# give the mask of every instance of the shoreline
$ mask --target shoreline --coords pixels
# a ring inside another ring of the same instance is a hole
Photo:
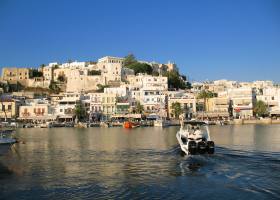
[[[235,119],[231,121],[229,121],[229,124],[234,125],[239,125],[256,124],[268,125],[275,124],[280,124],[280,120],[274,120],[270,118],[265,118],[263,119],[250,119],[252,120],[246,119]]]

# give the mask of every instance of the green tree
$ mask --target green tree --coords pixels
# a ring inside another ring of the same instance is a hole
[[[79,121],[83,120],[86,116],[86,111],[84,107],[81,103],[82,102],[80,102],[76,104],[75,109],[74,111],[76,116],[78,118],[78,122]]]
[[[180,114],[184,113],[183,112],[183,111],[179,102],[174,102],[176,103],[172,103],[171,107],[172,111],[172,114],[174,114],[175,118],[178,119]]]
[[[210,98],[217,97],[217,94],[210,91],[202,90],[197,96],[198,99],[203,99],[204,101],[204,111],[206,111],[206,101]]]
[[[163,76],[166,76],[168,79],[168,88],[182,89],[186,89],[187,87],[186,83],[185,82],[178,72],[176,71],[169,71],[171,72],[167,72],[163,73]]]
[[[192,87],[191,83],[190,82],[186,82],[186,89],[191,89]]]
[[[135,112],[141,114],[144,110],[143,104],[142,106],[141,104],[138,100],[136,103],[135,110]]]
[[[126,68],[133,69],[135,74],[140,73],[144,73],[151,74],[153,73],[153,69],[152,66],[146,63],[142,63],[138,62],[133,54],[131,54],[127,55],[124,59],[124,65]]]
[[[132,64],[137,63],[137,61],[134,55],[132,54],[127,54],[129,55],[125,56],[124,61],[124,66],[127,67],[131,65]]]
[[[55,81],[51,81],[50,85],[49,86],[49,90],[50,88],[51,92],[58,94],[60,92],[60,88],[59,87]]]
[[[153,69],[149,64],[136,62],[137,63],[133,63],[128,66],[125,67],[132,69],[133,69],[135,74],[142,73],[152,74],[153,70]]]
[[[264,103],[266,102],[264,102],[260,100],[259,101],[258,100],[254,106],[253,110],[255,114],[255,115],[263,117],[267,115],[268,115],[268,108],[267,104]]]
[[[43,77],[43,73],[37,69],[31,69],[30,71],[30,75],[31,79],[33,77]]]

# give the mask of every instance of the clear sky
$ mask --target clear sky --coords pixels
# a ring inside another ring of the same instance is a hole
[[[212,80],[216,79],[245,80],[270,79],[280,83],[280,0],[168,0],[75,0],[0,0],[0,66],[34,67],[51,62],[64,62],[70,59],[81,61],[96,60],[105,55],[124,56],[131,52],[140,60],[164,62],[171,61],[176,62],[181,71],[193,80]]]

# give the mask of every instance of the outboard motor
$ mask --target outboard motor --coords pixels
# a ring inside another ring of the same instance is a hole
[[[194,141],[189,141],[188,146],[188,150],[191,155],[192,155],[196,154],[197,146],[196,142]]]
[[[197,143],[198,148],[197,146],[198,152],[200,154],[205,154],[206,153],[207,147],[206,143],[203,141],[201,141]]]
[[[214,154],[215,149],[215,145],[213,141],[208,141],[207,144],[207,150],[208,154]]]

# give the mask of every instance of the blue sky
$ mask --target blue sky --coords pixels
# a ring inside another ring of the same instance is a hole
[[[181,71],[193,80],[211,80],[224,78],[234,80],[250,80],[270,79],[280,83],[280,1],[276,0],[171,0],[167,1],[161,0],[81,0],[77,1],[67,0],[0,0],[0,67],[7,66],[31,67],[56,61],[63,62],[69,59],[83,61],[95,60],[105,55],[122,56],[132,53],[140,60],[156,61],[165,63],[170,60],[176,62]]]

